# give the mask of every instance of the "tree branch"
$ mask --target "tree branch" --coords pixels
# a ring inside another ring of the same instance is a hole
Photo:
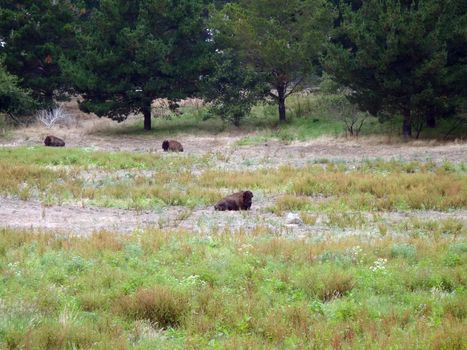
[[[7,112],[7,113],[12,120],[19,125],[24,125],[24,123],[18,120],[11,112]]]
[[[290,93],[286,93],[285,98],[286,98],[296,91],[296,89],[301,82],[303,81],[304,77],[303,77],[301,78],[297,81],[297,82],[289,92]]]

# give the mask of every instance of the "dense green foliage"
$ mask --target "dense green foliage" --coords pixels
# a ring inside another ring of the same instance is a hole
[[[214,29],[214,39],[221,47],[232,48],[237,52],[243,64],[251,66],[257,73],[261,74],[264,80],[274,92],[269,95],[278,103],[279,115],[279,120],[286,121],[285,99],[316,69],[315,64],[321,52],[322,45],[326,39],[327,32],[330,28],[332,23],[332,13],[326,2],[321,0],[289,1],[285,2],[281,1],[261,0],[259,1],[241,1],[227,4],[220,12],[216,13],[212,22]]]
[[[403,132],[406,137],[412,134],[412,124],[416,127],[418,135],[425,120],[433,127],[436,117],[448,116],[456,112],[465,100],[465,79],[460,76],[465,70],[465,46],[467,42],[467,32],[461,27],[466,20],[459,1],[436,1],[432,0],[414,1],[373,0],[364,2],[360,9],[353,11],[351,7],[343,8],[343,18],[336,35],[338,39],[333,44],[328,46],[328,52],[323,61],[324,67],[338,82],[351,89],[351,100],[359,104],[361,108],[375,114],[403,115]]]
[[[12,1],[0,0],[0,55],[4,59],[3,98],[1,109],[14,115],[24,110],[24,96],[11,90],[7,95],[5,85],[12,84],[31,94],[34,108],[52,108],[57,102],[74,94],[80,95],[80,109],[123,122],[131,113],[143,113],[145,130],[151,129],[151,102],[157,98],[178,99],[200,95],[213,106],[207,117],[216,115],[237,125],[251,113],[253,104],[277,102],[279,121],[285,121],[289,112],[285,102],[288,96],[304,87],[313,87],[316,77],[324,73],[338,84],[340,93],[347,94],[352,103],[384,120],[403,120],[403,134],[411,137],[413,127],[418,138],[423,127],[436,128],[443,118],[452,120],[453,129],[465,125],[467,105],[465,77],[467,73],[467,19],[464,0],[413,0],[298,0],[289,1],[265,0],[252,1],[198,0],[141,0],[129,2],[120,0],[80,0]],[[353,114],[343,116],[345,122],[354,121],[358,112],[352,106]],[[19,80],[6,82],[5,74],[15,76]]]
[[[28,92],[24,90],[19,87],[19,81],[17,77],[8,73],[3,64],[0,60],[0,113],[6,113],[12,115],[19,113],[24,113],[31,109],[33,105],[33,101]]]
[[[170,0],[156,1],[143,0],[139,1],[104,0],[90,13],[90,18],[83,26],[83,32],[79,35],[80,51],[77,56],[63,64],[65,70],[72,78],[78,91],[82,93],[83,101],[80,106],[84,111],[93,112],[100,116],[106,116],[121,122],[132,112],[142,112],[145,119],[145,130],[151,129],[151,102],[156,98],[181,98],[195,94],[199,76],[206,67],[205,57],[209,45],[202,15],[204,8],[203,1],[174,1]]]
[[[239,126],[241,121],[251,110],[253,106],[267,95],[269,90],[267,85],[261,80],[261,75],[249,66],[242,65],[242,63],[238,56],[230,50],[218,51],[213,57],[213,68],[211,73],[207,78],[205,82],[205,97],[212,102],[212,106],[211,111],[218,115],[223,119],[232,122],[235,126]]]
[[[4,41],[4,45],[0,48],[0,52],[5,58],[5,64],[8,71],[21,79],[19,83],[21,87],[30,90],[33,97],[38,103],[38,107],[51,108],[56,100],[64,97],[64,93],[70,89],[69,83],[60,69],[59,62],[61,56],[74,48],[75,44],[74,23],[74,13],[72,5],[66,0],[54,0],[34,1],[28,0],[16,1],[0,0],[0,39]]]

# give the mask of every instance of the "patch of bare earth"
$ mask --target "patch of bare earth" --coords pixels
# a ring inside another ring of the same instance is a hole
[[[181,207],[165,207],[158,210],[149,211],[145,210],[140,211],[97,207],[84,207],[72,205],[60,205],[46,206],[36,201],[25,201],[14,199],[0,198],[0,227],[27,228],[51,231],[58,233],[69,234],[86,235],[99,230],[108,230],[121,233],[130,233],[137,229],[154,228],[164,228],[181,229],[204,235],[227,230],[234,232],[241,230],[248,233],[265,232],[292,238],[319,239],[345,237],[351,235],[379,237],[378,223],[387,224],[391,227],[409,219],[432,220],[457,219],[467,225],[467,210],[459,210],[448,212],[425,211],[387,212],[380,214],[379,222],[373,222],[370,214],[366,215],[369,222],[360,228],[337,228],[329,225],[327,215],[322,213],[314,213],[317,222],[311,225],[300,222],[290,222],[286,215],[278,216],[265,210],[267,203],[265,198],[255,205],[250,211],[236,212],[219,212],[210,207],[201,207],[191,210]],[[388,234],[399,234],[390,230]]]
[[[207,153],[220,154],[225,161],[220,163],[229,163],[226,168],[239,168],[246,161],[249,165],[262,163],[271,167],[287,164],[299,166],[325,159],[331,161],[340,161],[349,163],[375,159],[411,161],[433,161],[438,163],[446,161],[455,162],[467,162],[467,143],[462,141],[443,143],[428,141],[414,141],[406,143],[384,137],[377,137],[354,139],[322,137],[318,139],[301,142],[268,141],[263,143],[246,146],[238,146],[237,143],[244,137],[253,134],[235,134],[223,133],[216,135],[204,135],[200,136],[186,135],[178,135],[176,139],[183,143],[185,154],[202,155]],[[16,130],[10,138],[6,139],[0,138],[0,146],[10,147],[21,146],[33,146],[42,145],[45,136],[51,133],[65,140],[67,147],[91,147],[99,150],[153,152],[162,153],[161,143],[167,137],[148,135],[105,135],[97,131],[117,127],[116,123],[106,118],[100,119],[96,117],[83,117],[71,126],[48,129],[40,125]]]
[[[0,228],[5,226],[43,229],[80,234],[87,234],[95,230],[106,229],[121,232],[130,232],[134,229],[148,227],[177,227],[203,233],[224,229],[254,231],[259,227],[278,234],[284,234],[296,237],[322,237],[339,232],[343,234],[378,234],[375,226],[362,230],[332,230],[325,224],[326,215],[317,213],[316,225],[289,224],[285,217],[278,217],[265,209],[272,204],[272,198],[256,198],[252,210],[248,212],[215,212],[212,207],[198,208],[192,211],[181,207],[167,207],[159,210],[141,211],[68,205],[45,207],[39,202],[0,198]],[[211,154],[215,167],[233,170],[247,169],[252,170],[262,167],[276,167],[286,164],[296,166],[302,166],[315,162],[345,162],[349,165],[367,160],[375,159],[411,161],[433,161],[439,163],[446,161],[458,163],[467,161],[467,142],[436,143],[423,141],[416,141],[405,143],[383,138],[363,138],[356,140],[329,138],[323,138],[302,142],[293,142],[271,141],[249,146],[238,146],[238,142],[247,135],[225,134],[196,136],[190,135],[178,135],[177,139],[182,142],[185,151],[182,156]],[[41,145],[45,136],[51,133],[66,140],[67,147],[90,147],[102,150],[119,150],[162,153],[161,144],[164,138],[149,135],[125,136],[119,135],[111,137],[98,132],[116,126],[114,121],[80,115],[72,125],[57,127],[51,130],[39,125],[16,130],[11,138],[7,140],[0,138],[0,146],[8,147]],[[405,220],[410,217],[417,217],[421,219],[433,219],[456,218],[466,222],[467,218],[466,209],[451,212],[415,211],[403,213],[385,213],[383,217],[389,221]]]

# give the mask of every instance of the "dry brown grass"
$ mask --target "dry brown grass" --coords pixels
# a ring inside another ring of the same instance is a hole
[[[269,208],[269,211],[279,216],[284,214],[284,212],[292,211],[297,212],[295,211],[300,211],[307,210],[309,207],[311,202],[309,198],[305,196],[296,196],[287,194],[279,197],[275,201],[274,206]]]
[[[313,225],[317,222],[318,218],[318,215],[313,215],[303,211],[300,213],[300,217],[305,225]]]
[[[135,320],[142,319],[147,319],[158,324],[161,327],[176,327],[181,323],[188,309],[188,300],[186,296],[179,292],[164,286],[155,286],[151,288],[137,290],[133,295],[126,296],[116,300],[114,306],[115,309],[118,313]]]
[[[354,277],[352,272],[339,269],[329,268],[326,267],[325,270],[321,270],[318,275],[317,270],[310,270],[299,276],[293,281],[294,285],[304,290],[307,294],[324,302],[328,302],[336,298],[340,298],[344,296],[354,288],[355,284]]]
[[[344,204],[354,210],[367,209],[390,210],[395,208],[428,209],[445,210],[449,208],[464,208],[467,204],[467,181],[465,177],[454,173],[439,171],[434,173],[426,171],[414,173],[407,173],[398,168],[396,163],[395,169],[386,174],[370,173],[362,171],[344,172],[333,164],[325,170],[318,166],[302,168],[294,168],[287,166],[283,166],[277,169],[262,169],[255,171],[228,172],[215,170],[208,170],[199,177],[199,185],[220,188],[259,188],[266,192],[287,192],[288,195],[280,197],[273,210],[279,212],[288,208],[300,210],[309,205],[315,205],[304,196],[325,197],[317,205],[325,206],[332,206],[333,202]]]

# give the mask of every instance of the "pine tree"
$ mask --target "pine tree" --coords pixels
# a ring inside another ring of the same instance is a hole
[[[0,113],[5,113],[7,114],[16,121],[18,121],[17,116],[19,114],[23,114],[31,110],[34,106],[33,101],[28,92],[19,87],[19,79],[15,76],[10,74],[6,69],[1,59],[0,62]]]
[[[365,0],[361,8],[353,11],[350,7],[344,9],[342,21],[337,32],[339,39],[329,46],[323,64],[327,72],[333,75],[334,79],[352,90],[350,99],[363,109],[373,114],[401,114],[403,118],[403,134],[406,138],[412,136],[412,125],[417,126],[417,137],[420,131],[421,122],[426,120],[429,115],[447,116],[455,111],[455,100],[450,97],[449,85],[460,80],[449,78],[447,35],[443,31],[446,27],[446,19],[454,20],[452,6],[457,0],[440,1],[432,0],[405,1],[401,0]]]
[[[0,0],[0,38],[5,44],[0,48],[0,52],[5,58],[5,65],[9,72],[21,78],[20,84],[22,88],[30,90],[33,97],[44,108],[49,108],[54,104],[54,100],[63,97],[67,90],[66,80],[62,73],[59,64],[60,57],[68,50],[74,46],[74,31],[73,26],[74,18],[73,6],[67,0],[43,0],[39,1],[27,0],[18,1]]]
[[[230,3],[214,16],[213,25],[214,40],[220,47],[231,48],[238,54],[242,64],[250,66],[260,75],[264,77],[271,90],[270,96],[278,103],[279,121],[286,121],[285,100],[315,69],[329,30],[332,26],[332,12],[326,0],[292,0],[288,1],[274,0],[241,0],[234,4]]]
[[[204,96],[206,100],[211,102],[211,111],[218,115],[223,119],[232,122],[236,127],[240,126],[240,121],[250,112],[252,107],[260,100],[264,99],[268,95],[269,89],[257,72],[249,66],[242,65],[236,53],[229,50],[224,50],[216,53],[212,58],[212,70],[206,78],[204,82]]]
[[[151,102],[156,98],[165,98],[174,99],[189,96],[196,91],[200,76],[206,66],[209,43],[206,39],[208,34],[205,28],[204,5],[202,0],[137,0],[133,1],[113,0],[102,0],[97,8],[92,11],[79,37],[81,48],[74,59],[63,62],[63,67],[72,79],[77,90],[83,97],[80,107],[83,111],[95,113],[99,116],[105,116],[117,121],[125,120],[130,113],[142,113],[144,117],[144,130],[151,130]]]

